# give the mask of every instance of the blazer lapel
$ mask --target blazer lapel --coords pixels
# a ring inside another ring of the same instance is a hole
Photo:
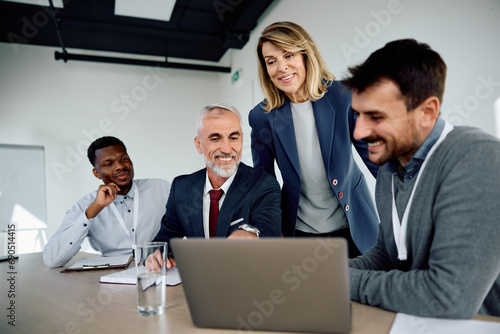
[[[285,152],[293,167],[297,175],[300,175],[300,170],[298,154],[296,141],[293,120],[291,110],[290,103],[288,99],[286,99],[284,105],[280,108],[270,111],[274,114],[273,123],[273,127],[277,137],[278,138],[282,148],[281,151]]]
[[[335,136],[334,137],[335,129],[335,109],[327,98],[324,97],[312,103],[316,126],[322,155],[324,164],[327,171],[329,170],[332,156]]]
[[[219,213],[217,224],[217,230],[216,237],[226,237],[236,209],[241,199],[248,190],[250,186],[250,178],[248,174],[248,168],[244,163],[240,163],[237,173],[225,197]],[[235,217],[235,219],[241,218],[243,217]]]
[[[190,222],[192,226],[194,233],[196,237],[204,237],[203,218],[203,196],[204,186],[206,174],[206,169],[202,169],[203,172],[196,173],[193,178],[192,183],[192,188],[186,191],[187,195],[189,198],[187,201],[192,209],[197,208],[201,209],[196,211],[191,217]],[[195,192],[196,194],[192,193]]]

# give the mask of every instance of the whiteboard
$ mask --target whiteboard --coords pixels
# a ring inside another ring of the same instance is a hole
[[[44,146],[38,146],[14,145],[8,144],[0,144],[0,231],[6,230],[11,221],[13,213],[15,208],[35,217],[41,222],[46,223],[46,190],[45,161]]]

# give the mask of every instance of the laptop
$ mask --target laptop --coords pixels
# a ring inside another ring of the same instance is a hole
[[[329,333],[349,333],[351,328],[351,312],[346,240],[339,238],[282,238],[276,239],[242,240],[214,239],[171,239],[170,244],[176,260],[193,322],[196,326],[206,328],[223,328],[227,329]]]

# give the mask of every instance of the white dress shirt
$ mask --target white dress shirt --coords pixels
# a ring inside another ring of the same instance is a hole
[[[104,256],[113,256],[131,254],[134,241],[138,243],[151,242],[159,230],[170,190],[170,183],[164,180],[156,179],[141,179],[133,181],[133,185],[126,195],[117,195],[114,203],[129,232],[127,234],[109,204],[95,217],[90,219],[86,217],[85,211],[96,198],[97,190],[82,197],[66,214],[60,227],[45,246],[43,253],[44,263],[49,267],[57,267],[65,265],[80,249],[83,241],[87,236],[92,247]],[[139,197],[137,231],[134,228],[134,194],[137,187]]]
[[[208,177],[208,173],[206,173],[206,177],[203,195],[203,227],[206,240],[210,238],[209,227],[210,200],[209,191],[213,189],[211,183]],[[235,177],[236,173],[235,173],[225,181],[225,182],[219,189],[223,190],[223,194],[219,201],[219,209],[221,208],[226,195]]]

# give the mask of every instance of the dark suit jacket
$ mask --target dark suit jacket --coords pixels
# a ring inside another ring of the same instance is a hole
[[[375,244],[378,230],[378,220],[372,199],[362,173],[354,160],[351,150],[352,142],[375,177],[379,167],[368,161],[366,143],[354,140],[352,136],[355,123],[355,115],[351,108],[351,94],[343,91],[343,86],[337,82],[333,82],[322,98],[312,103],[322,156],[329,184],[345,213],[351,232],[352,237],[358,248],[362,253]],[[284,105],[268,113],[259,104],[249,113],[249,122],[252,129],[252,152],[254,167],[262,168],[274,176],[274,161],[276,160],[283,179],[282,198],[282,228],[285,236],[294,236],[298,206],[301,191],[300,168],[290,102],[287,98]]]
[[[255,169],[240,163],[234,179],[226,195],[218,216],[217,231],[217,237],[227,237],[243,223],[254,225],[261,231],[261,237],[281,237],[280,187],[276,179],[261,169]],[[175,178],[172,183],[164,217],[162,218],[161,227],[154,241],[168,241],[175,237],[204,237],[203,220],[203,193],[206,176],[206,168],[189,175],[183,175]],[[231,226],[229,225],[237,220],[241,221]]]

